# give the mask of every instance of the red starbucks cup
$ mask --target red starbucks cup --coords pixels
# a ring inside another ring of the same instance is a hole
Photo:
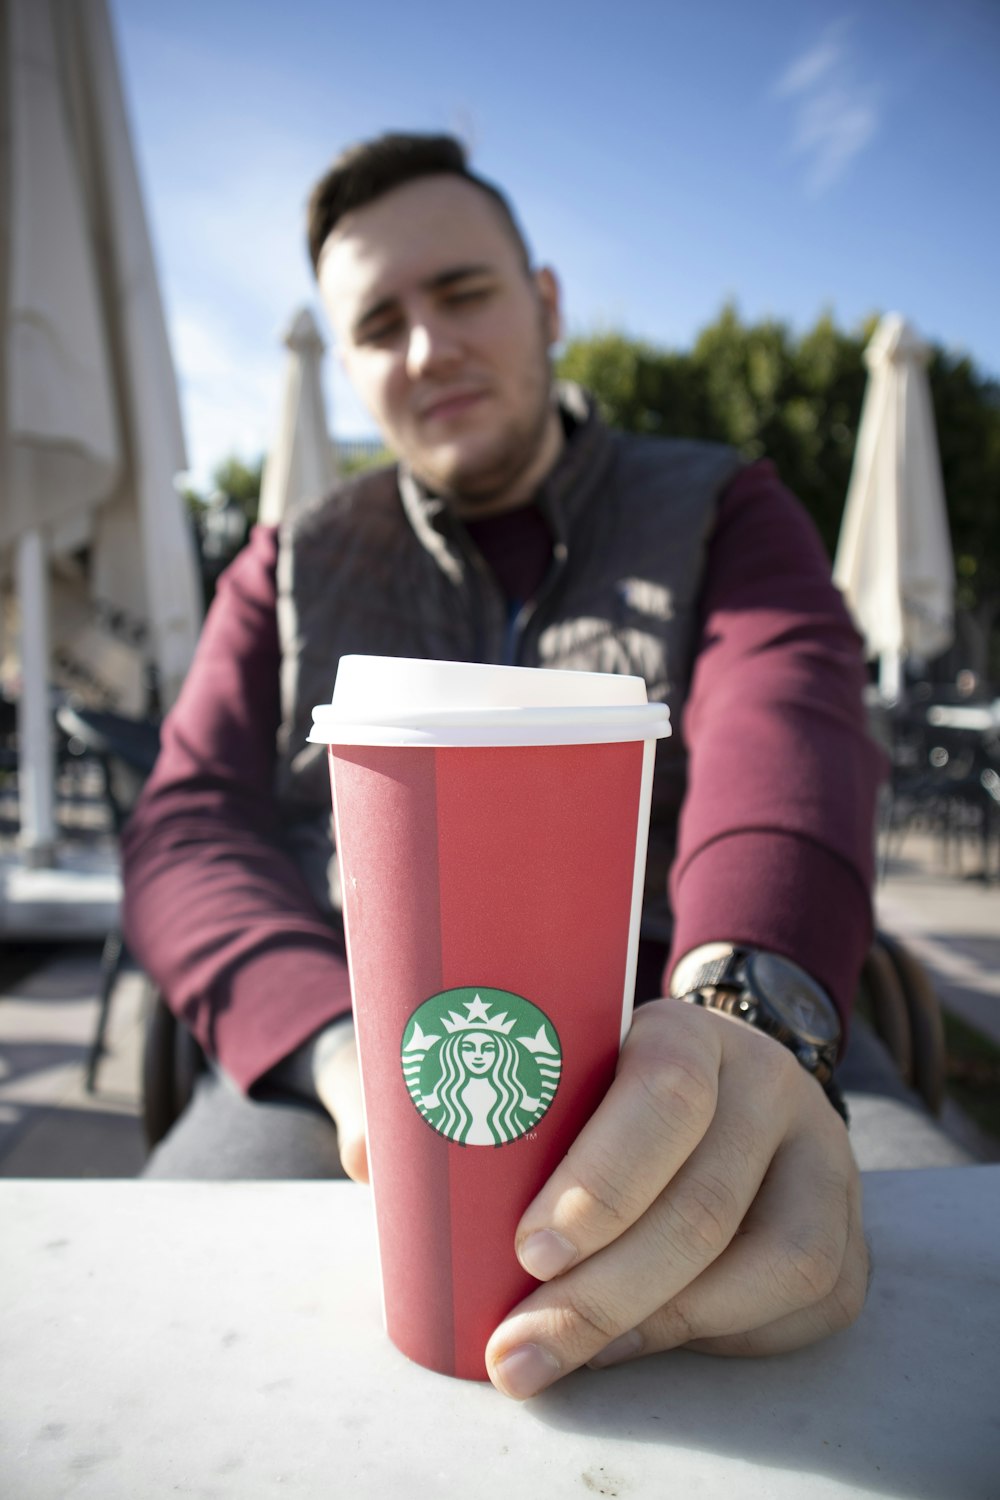
[[[642,678],[353,655],[340,661],[333,703],[315,709],[311,740],[329,745],[346,932],[388,1335],[410,1359],[444,1374],[486,1380],[484,1348],[495,1327],[537,1283],[521,1267],[513,1251],[516,1224],[605,1095],[632,1012],[655,740],[670,732],[667,707],[648,703]]]

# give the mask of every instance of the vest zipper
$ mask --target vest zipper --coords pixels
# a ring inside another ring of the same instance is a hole
[[[553,542],[552,561],[541,588],[532,600],[526,602],[511,623],[507,636],[507,653],[505,665],[523,665],[521,654],[528,627],[535,618],[540,608],[550,597],[565,568],[568,556],[568,548],[565,541],[559,540]]]
[[[508,609],[500,607],[505,601],[494,575],[477,547],[471,543],[460,544],[462,553],[473,565],[482,587],[477,601],[480,607],[476,660],[503,665],[522,665],[520,658],[527,629],[542,605],[548,600],[565,568],[568,556],[568,547],[564,539],[553,540],[552,561],[541,587],[535,597],[524,604],[511,621]],[[501,621],[501,628],[491,630],[485,617],[487,612],[494,615],[494,625]],[[493,649],[487,651],[487,641],[491,636]]]
[[[503,597],[494,577],[477,547],[470,544],[461,548],[473,565],[481,585],[477,596],[478,636],[475,659],[486,663],[509,664],[507,648],[510,632],[507,626],[506,611],[503,607]],[[488,615],[494,616],[492,624],[488,619]],[[500,629],[496,628],[496,622],[500,622]]]

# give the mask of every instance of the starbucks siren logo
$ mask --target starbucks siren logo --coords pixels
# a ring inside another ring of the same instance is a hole
[[[561,1048],[554,1026],[541,1010],[520,996],[499,989],[466,987],[447,990],[428,999],[414,1011],[404,1029],[401,1050],[403,1076],[411,1098],[423,1118],[436,1132],[462,1145],[501,1146],[522,1136],[542,1118],[555,1096],[561,1072]]]

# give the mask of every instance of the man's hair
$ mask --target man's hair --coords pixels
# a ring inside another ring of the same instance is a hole
[[[465,148],[454,136],[395,132],[353,145],[342,152],[312,190],[308,206],[308,245],[313,267],[317,271],[321,250],[331,232],[345,215],[368,204],[397,187],[425,176],[446,174],[462,178],[485,194],[494,204],[518,248],[526,268],[531,264],[526,240],[508,200],[497,187],[469,169]]]

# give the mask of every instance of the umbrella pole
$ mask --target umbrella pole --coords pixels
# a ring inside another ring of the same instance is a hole
[[[18,710],[18,777],[20,812],[20,845],[25,863],[30,867],[50,866],[55,863],[54,780],[53,741],[49,694],[49,663],[48,566],[43,537],[37,529],[24,533],[17,544],[16,573],[21,625],[20,656],[22,682]]]
[[[901,702],[903,674],[902,670],[903,662],[902,653],[897,650],[889,650],[882,653],[879,660],[879,693],[883,702],[890,705],[896,705]]]

